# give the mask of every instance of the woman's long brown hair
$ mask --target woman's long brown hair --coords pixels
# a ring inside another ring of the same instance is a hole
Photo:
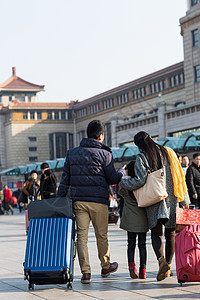
[[[163,167],[167,159],[167,154],[164,147],[154,142],[148,133],[142,131],[135,135],[134,140],[135,143],[139,148],[145,155],[152,170],[157,170]]]

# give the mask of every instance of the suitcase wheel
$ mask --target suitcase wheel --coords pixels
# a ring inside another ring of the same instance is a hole
[[[182,287],[183,282],[184,283],[186,282],[183,280],[178,280],[178,284],[179,282]]]
[[[63,274],[63,279],[68,281],[70,279],[69,274],[70,273],[66,272],[64,273]]]
[[[26,280],[30,281],[30,276],[28,272],[26,271],[24,275],[24,280]]]
[[[72,288],[72,283],[71,282],[67,282],[67,288]]]
[[[34,290],[34,284],[30,283],[28,285],[28,289],[30,290]]]
[[[24,280],[28,280],[29,282],[30,278],[30,275],[24,275]]]

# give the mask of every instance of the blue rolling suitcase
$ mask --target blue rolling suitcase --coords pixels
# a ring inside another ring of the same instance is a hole
[[[29,281],[28,289],[34,289],[34,284],[38,285],[49,284],[67,284],[67,288],[72,287],[73,275],[73,269],[75,254],[75,227],[73,218],[65,217],[52,217],[48,218],[34,218],[30,220],[26,249],[24,267],[24,279]]]

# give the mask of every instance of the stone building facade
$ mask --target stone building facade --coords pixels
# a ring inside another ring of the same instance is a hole
[[[134,135],[139,131],[143,130],[147,131],[155,138],[161,138],[167,136],[179,136],[183,133],[189,131],[200,131],[199,115],[200,109],[200,35],[200,1],[196,0],[188,0],[188,9],[185,16],[180,19],[181,34],[183,38],[184,61],[154,73],[138,79],[96,96],[76,104],[75,107],[78,112],[80,126],[84,125],[92,119],[90,116],[91,110],[96,110],[95,117],[101,119],[107,124],[109,124],[108,128],[111,132],[106,135],[110,137],[107,141],[110,146],[114,147],[133,142]]]
[[[73,138],[73,124],[71,120],[68,120],[68,114],[67,114],[69,105],[64,103],[54,104],[31,103],[29,105],[21,103],[15,102],[8,106],[7,119],[4,123],[5,144],[6,154],[6,168],[10,168],[14,166],[34,163],[35,162],[43,161],[50,159],[60,158],[65,156],[66,149],[73,147],[73,141],[70,143],[70,134]],[[56,150],[55,142],[59,145]],[[64,113],[63,119],[61,119],[62,113]],[[52,141],[51,148],[50,145],[50,141]],[[68,143],[63,142],[68,140]]]
[[[36,93],[44,90],[44,86],[32,84],[16,76],[16,71],[14,67],[12,77],[0,86],[0,164],[0,170],[21,165],[64,157],[67,149],[79,145],[80,140],[86,136],[86,129],[89,122],[94,119],[101,119],[105,124],[105,143],[112,147],[118,147],[125,144],[133,144],[133,137],[139,131],[143,130],[148,132],[156,139],[168,136],[179,136],[186,131],[200,131],[200,41],[200,4],[198,0],[190,0],[188,4],[188,10],[184,17],[180,19],[181,31],[183,39],[184,61],[173,65],[100,94],[80,102],[60,103],[37,103],[35,99]]]

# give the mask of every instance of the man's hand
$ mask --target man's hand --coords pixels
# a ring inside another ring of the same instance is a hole
[[[126,170],[122,169],[124,168],[119,168],[118,171],[119,172],[124,176],[126,176]]]
[[[197,196],[199,195],[196,194],[192,195],[193,200],[194,199],[197,199],[199,197]]]

